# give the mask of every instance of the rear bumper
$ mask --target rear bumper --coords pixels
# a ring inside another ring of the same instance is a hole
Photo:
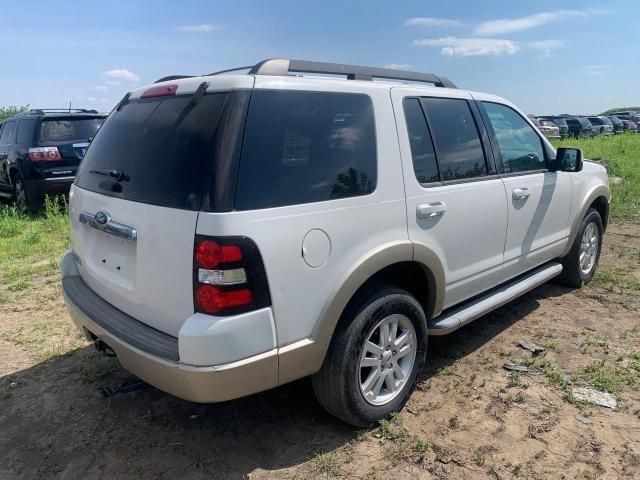
[[[73,176],[67,176],[63,177],[32,180],[24,180],[24,187],[30,199],[34,201],[42,201],[46,195],[63,195],[68,194],[75,177]]]
[[[116,354],[122,366],[146,382],[177,397],[196,402],[219,402],[248,395],[274,387],[278,382],[278,352],[275,348],[260,354],[225,364],[210,366],[196,366],[183,363],[178,360],[178,339],[153,329],[119,311],[89,290],[79,275],[73,255],[69,250],[62,259],[63,289],[66,304],[72,319],[83,334],[89,339],[97,337],[107,344]]]

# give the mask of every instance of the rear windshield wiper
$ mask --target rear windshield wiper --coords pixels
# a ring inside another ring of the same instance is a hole
[[[130,177],[126,175],[124,171],[112,169],[96,169],[94,170],[90,170],[89,173],[107,176],[114,178],[117,181],[129,181]]]

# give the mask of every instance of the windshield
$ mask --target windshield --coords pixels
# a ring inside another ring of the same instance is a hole
[[[42,120],[40,128],[40,133],[39,137],[41,142],[57,142],[73,140],[87,140],[93,138],[104,120],[104,118],[59,118],[57,119],[46,119]]]
[[[128,200],[181,209],[197,210],[201,207],[206,177],[211,181],[215,134],[229,93],[205,94],[196,102],[191,102],[192,95],[187,95],[133,100],[112,112],[92,142],[81,165],[76,181],[79,187]]]

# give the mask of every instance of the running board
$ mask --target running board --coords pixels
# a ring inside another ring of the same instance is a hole
[[[553,262],[537,268],[507,283],[492,290],[487,294],[442,314],[428,321],[428,335],[446,335],[468,324],[495,309],[526,293],[560,274],[563,268],[561,264]]]

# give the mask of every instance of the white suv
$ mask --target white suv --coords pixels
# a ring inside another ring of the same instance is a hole
[[[579,149],[554,149],[524,114],[512,104],[496,96],[465,91],[437,75],[278,59],[261,62],[245,73],[228,71],[199,77],[171,77],[127,94],[109,116],[87,151],[71,191],[70,208],[72,247],[61,260],[63,291],[72,317],[85,336],[115,353],[123,366],[145,381],[176,396],[198,402],[217,402],[252,394],[310,375],[319,401],[330,413],[354,425],[369,425],[401,409],[412,392],[426,357],[428,336],[447,334],[557,275],[576,288],[591,279],[598,261],[610,196],[605,168],[583,160]]]

